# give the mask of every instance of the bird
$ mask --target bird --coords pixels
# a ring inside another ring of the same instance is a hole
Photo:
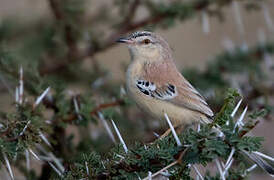
[[[118,42],[127,44],[130,52],[131,62],[127,70],[126,77],[126,88],[129,95],[137,104],[142,109],[153,117],[163,120],[165,112],[167,114],[177,132],[181,131],[188,125],[201,121],[209,123],[214,114],[203,97],[183,76],[178,70],[172,56],[172,52],[167,42],[158,34],[147,31],[137,31],[127,37],[118,39]],[[161,136],[164,137],[170,133],[170,128]]]
[[[164,119],[166,114],[167,114],[177,132],[181,132],[189,125],[197,123],[211,123],[213,119],[214,114],[204,98],[183,76],[178,70],[172,55],[172,51],[169,45],[165,39],[159,35],[155,33],[147,31],[137,31],[126,37],[119,38],[117,42],[126,44],[129,49],[131,60],[126,73],[126,88],[129,95],[137,104],[144,111],[156,118],[160,119]],[[247,156],[256,163],[269,174],[274,175],[274,168],[255,153],[248,153]],[[169,129],[160,137],[162,138],[168,135],[171,130]]]

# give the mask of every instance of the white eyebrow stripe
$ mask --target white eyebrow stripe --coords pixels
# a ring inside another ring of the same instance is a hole
[[[130,35],[130,37],[135,38],[143,36],[151,36],[151,33],[146,31],[138,31]]]

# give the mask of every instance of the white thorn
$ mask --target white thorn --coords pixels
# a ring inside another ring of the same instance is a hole
[[[243,124],[243,122],[242,122],[247,111],[248,107],[247,105],[244,110],[236,122],[234,128],[233,132],[235,132],[235,130],[237,126],[241,127]]]
[[[101,161],[103,168],[106,169],[106,168],[103,161]]]
[[[22,136],[26,130],[31,121],[29,120],[23,129],[20,133],[19,136]]]
[[[26,165],[28,172],[30,169],[30,161],[29,152],[26,148],[25,153],[26,161]]]
[[[204,33],[207,34],[211,31],[210,30],[209,18],[206,12],[203,10],[202,12],[201,10],[202,16],[202,28]]]
[[[39,144],[38,144],[36,145],[39,150],[40,150],[54,161],[52,162],[55,162],[56,166],[62,171],[60,172],[64,172],[65,169],[61,163],[59,159],[58,160],[52,152],[48,152],[43,148],[44,147]]]
[[[235,148],[233,146],[230,153],[230,154],[226,162],[224,167],[227,167],[230,162],[231,161],[233,156],[235,152]]]
[[[141,177],[135,172],[138,178],[138,180],[141,180]]]
[[[164,114],[166,121],[167,121],[173,135],[178,146],[182,146],[182,144],[179,139],[172,124],[169,119],[168,115],[166,113]]]
[[[126,91],[124,87],[122,85],[120,88],[120,96],[122,96],[126,95]]]
[[[237,28],[240,34],[243,35],[244,33],[244,28],[242,18],[240,11],[240,9],[237,1],[232,1],[232,4],[235,16],[234,17],[234,18],[236,22]]]
[[[3,151],[3,157],[5,161],[8,171],[12,180],[14,180],[14,176],[11,168],[10,163],[5,153]]]
[[[73,97],[73,100],[75,111],[77,115],[78,120],[82,120],[82,117],[79,113],[79,107],[76,97]]]
[[[147,147],[144,143],[144,149],[147,150]]]
[[[98,112],[99,119],[102,121],[103,125],[107,132],[113,143],[116,144],[117,143],[111,130],[102,113],[100,112]]]
[[[195,171],[201,180],[205,180],[204,179],[197,167],[194,165],[193,166],[193,167]]]
[[[50,147],[51,147],[51,145],[47,138],[45,136],[41,131],[39,131],[39,135],[44,142]]]
[[[233,53],[235,49],[235,45],[232,40],[227,37],[222,41],[222,43],[226,51],[230,52],[228,53]]]
[[[19,89],[20,88],[16,87],[15,92],[15,102],[18,103],[19,103]]]
[[[242,175],[244,178],[247,174],[248,173],[254,170],[257,166],[257,164],[255,164],[253,165],[247,169],[246,169]],[[270,176],[271,176],[271,175],[270,174]]]
[[[53,170],[61,177],[63,177],[62,173],[50,162],[47,163],[53,168]]]
[[[34,104],[33,108],[36,108],[41,102],[45,96],[46,96],[50,89],[50,87],[49,87],[38,97],[37,98]]]
[[[224,170],[225,166],[225,165],[223,161],[219,162],[221,163],[221,166]]]
[[[105,81],[105,78],[107,77],[100,77],[98,78],[91,84],[92,88],[97,88],[103,85]]]
[[[241,44],[240,48],[243,52],[247,52],[249,48],[247,43],[245,41]]]
[[[159,138],[161,136],[155,132],[153,132],[154,136],[157,138]]]
[[[54,154],[50,152],[49,154],[48,152],[49,158],[50,156],[55,163],[59,170],[63,173],[65,170],[65,169],[59,159],[56,158]]]
[[[24,90],[23,75],[23,69],[21,65],[19,72],[20,76],[19,79],[20,77],[19,82],[19,104],[22,104],[23,102],[23,96]]]
[[[116,154],[116,156],[122,159],[125,159],[125,157],[119,154]]]
[[[254,153],[264,158],[274,162],[274,158],[269,156],[257,151],[254,151]]]
[[[224,177],[228,171],[228,170],[231,166],[234,160],[233,157],[224,169]]]
[[[252,165],[250,168],[249,167],[246,171],[246,172],[250,172],[256,168],[257,166],[257,164]]]
[[[89,177],[89,170],[88,165],[86,160],[85,162],[86,172]]]
[[[168,170],[161,172],[160,174],[166,177],[172,176],[171,175],[168,171]]]
[[[266,24],[270,31],[274,32],[274,26],[273,22],[271,18],[271,15],[270,15],[268,7],[266,6],[264,2],[261,2],[262,10],[263,8],[263,13]]]
[[[258,41],[260,45],[264,45],[266,42],[266,36],[264,30],[261,28],[259,28],[258,33]]]
[[[241,99],[237,104],[235,108],[234,107],[233,111],[230,116],[233,118],[238,110],[240,106],[240,104],[241,104],[243,99]]]
[[[149,170],[148,175],[148,179],[151,180],[152,180],[152,174]]]
[[[224,180],[225,180],[224,174],[221,167],[219,160],[220,159],[215,159],[215,162],[219,171],[221,179]]]
[[[11,178],[11,177],[9,173],[6,168],[3,169],[5,176],[5,178],[8,180],[12,179]]]
[[[49,156],[44,156],[40,155],[39,158],[40,159],[46,161],[53,162],[52,158],[48,157]]]
[[[198,123],[197,128],[197,132],[200,132],[200,123]]]
[[[38,160],[40,160],[40,158],[34,153],[32,149],[28,148],[30,149],[28,149],[31,154]]]
[[[117,134],[121,144],[122,144],[123,147],[126,153],[128,152],[128,149],[119,131],[113,120],[111,120],[113,126],[116,132],[116,134]]]
[[[266,68],[267,66],[270,70],[271,68],[274,64],[274,60],[270,54],[266,53],[265,52],[263,58],[266,65]]]

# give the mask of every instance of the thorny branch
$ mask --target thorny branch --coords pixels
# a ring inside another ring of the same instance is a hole
[[[57,72],[67,67],[67,65],[76,61],[80,61],[93,56],[97,53],[108,49],[114,45],[116,40],[122,35],[132,31],[146,26],[151,24],[155,25],[160,23],[168,17],[170,16],[174,16],[173,14],[165,13],[152,14],[152,15],[144,19],[134,23],[132,23],[136,12],[141,3],[140,0],[134,0],[130,5],[128,15],[124,19],[121,24],[120,28],[111,34],[105,41],[101,43],[100,47],[96,46],[88,48],[82,51],[78,50],[77,43],[73,36],[72,28],[69,24],[65,24],[65,33],[67,46],[69,47],[69,51],[66,59],[60,60],[56,60],[54,67],[53,65],[44,67],[39,71],[43,75],[51,73]],[[57,21],[63,21],[65,17],[60,9],[60,2],[57,0],[49,0],[51,9],[55,15]],[[197,11],[200,11],[206,8],[210,4],[206,1],[198,1],[191,4],[193,9]]]
[[[107,103],[101,104],[96,107],[92,110],[91,109],[90,115],[93,116],[97,116],[97,113],[103,110],[104,109],[117,106],[123,105],[125,102],[123,101],[125,100],[120,99],[116,100],[117,101],[111,103]],[[69,115],[66,119],[62,120],[66,122],[71,122],[76,119],[77,119],[77,115],[76,114],[73,114]]]

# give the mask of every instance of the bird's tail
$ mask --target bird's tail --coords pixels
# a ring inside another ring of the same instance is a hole
[[[246,151],[241,151],[246,155],[260,167],[265,171],[268,173],[269,173],[270,176],[274,177],[274,170],[273,166],[272,166],[262,158],[258,155],[253,152],[250,153]]]

